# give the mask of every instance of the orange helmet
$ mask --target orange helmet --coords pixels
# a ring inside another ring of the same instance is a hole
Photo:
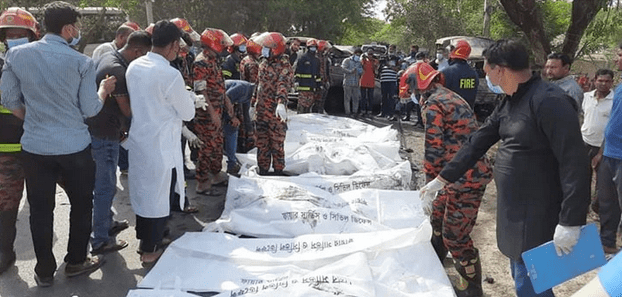
[[[156,24],[152,23],[144,30],[151,36],[153,34],[153,30],[155,26],[155,25]]]
[[[462,39],[457,41],[456,45],[454,50],[450,53],[449,58],[455,58],[460,59],[467,60],[470,55],[471,51],[471,47],[467,41]]]
[[[123,25],[131,28],[135,31],[140,31],[141,29],[139,25],[136,22],[128,21],[124,23],[123,24]]]
[[[318,51],[323,52],[323,51],[331,48],[332,46],[328,41],[324,40],[319,40],[318,43]]]
[[[260,55],[262,47],[256,42],[255,42],[254,38],[250,38],[252,39],[248,39],[246,43],[246,47],[247,53],[255,55]]]
[[[188,21],[182,18],[175,18],[170,21],[173,23],[181,30],[184,32],[189,34],[190,38],[194,41],[199,41],[201,40],[201,36],[194,30],[193,29],[188,22]]]
[[[428,64],[429,63],[420,62],[412,65],[405,70],[400,79],[399,92],[399,98],[407,98],[409,94],[409,90],[411,86],[419,90],[423,90],[427,89],[433,80],[439,75],[442,77],[441,73]],[[441,80],[441,84],[443,83]]]
[[[243,45],[246,45],[248,40],[244,35],[239,33],[235,33],[230,36],[233,42],[233,45],[228,48],[228,52],[231,53],[233,52],[235,47],[239,47],[238,48]],[[240,50],[241,52],[245,52],[245,49],[244,51]]]
[[[306,40],[306,47],[308,48],[313,46],[318,47],[318,40],[313,38]]]
[[[11,7],[4,11],[0,16],[0,40],[5,40],[5,29],[12,28],[19,28],[28,30],[32,32],[34,38],[38,38],[38,23],[31,13],[23,9],[16,7]]]
[[[220,29],[207,28],[201,35],[200,39],[202,44],[218,53],[222,53],[226,48],[233,45],[233,42],[227,33]]]
[[[285,51],[286,47],[286,39],[281,33],[277,32],[266,32],[257,37],[255,41],[263,47],[271,49],[271,56],[278,56],[282,55]]]

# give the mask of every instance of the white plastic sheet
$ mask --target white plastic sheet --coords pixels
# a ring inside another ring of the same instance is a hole
[[[242,239],[227,234],[204,232],[186,234],[171,244],[153,269],[138,285],[142,288],[173,288],[181,279],[181,288],[186,291],[201,292],[220,292],[222,296],[325,296],[339,292],[346,296],[454,296],[448,279],[429,242],[431,227],[427,221],[414,228],[350,234],[319,234],[305,235],[289,239],[259,239]]]
[[[204,231],[224,231],[236,234],[257,237],[291,237],[316,233],[345,233],[375,231],[414,226],[421,224],[426,218],[421,209],[419,191],[402,191],[367,189],[355,190],[337,194],[333,194],[313,186],[295,183],[285,179],[280,180],[276,179],[252,178],[230,178],[224,210],[220,218],[205,227]]]
[[[397,139],[397,131],[388,126],[383,128],[379,128],[350,119],[314,114],[303,114],[290,117],[285,143],[285,172],[291,175],[296,175],[311,172],[330,175],[349,175],[361,170],[368,170],[388,169],[403,161],[399,155],[399,143]],[[248,153],[235,155],[246,170],[256,165],[256,150],[252,150]]]

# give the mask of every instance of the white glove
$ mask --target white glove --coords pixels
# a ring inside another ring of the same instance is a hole
[[[286,122],[287,120],[287,113],[285,105],[283,103],[279,103],[277,106],[276,111],[276,115],[282,122]]]
[[[562,252],[565,254],[569,254],[577,243],[579,239],[581,228],[583,226],[563,226],[558,224],[555,229],[553,241],[558,256],[562,256]]]
[[[251,105],[249,109],[249,117],[251,121],[256,121],[256,107],[253,105]]]
[[[184,138],[188,141],[190,146],[195,148],[199,148],[203,146],[204,144],[197,136],[184,125],[182,128],[182,134]]]
[[[196,95],[194,92],[190,91],[190,92],[193,96],[195,107],[195,109],[201,109],[206,110],[208,105],[204,96],[205,95],[199,94],[201,95]]]
[[[422,209],[426,215],[431,215],[432,211],[432,203],[435,199],[439,190],[441,190],[446,184],[437,177],[433,180],[420,189],[420,197],[422,201]]]

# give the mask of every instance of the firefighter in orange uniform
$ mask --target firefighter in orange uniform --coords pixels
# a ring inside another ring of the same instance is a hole
[[[240,78],[251,83],[257,84],[259,65],[259,57],[261,54],[261,46],[259,45],[252,39],[247,40],[246,47],[247,54],[240,63]],[[240,127],[238,139],[238,153],[246,153],[251,149],[255,147],[256,139],[256,135],[255,128],[250,117],[249,111],[250,109],[250,104],[243,104],[243,110],[245,115],[243,123]]]
[[[227,174],[222,170],[223,148],[223,124],[222,120],[223,110],[230,116],[232,127],[237,127],[239,122],[234,113],[233,106],[225,94],[226,90],[219,59],[226,51],[227,47],[232,46],[233,42],[224,30],[208,28],[201,35],[201,42],[204,50],[196,57],[193,68],[194,91],[205,96],[208,105],[206,110],[197,109],[194,121],[194,128],[197,135],[204,144],[198,154],[196,173],[197,184],[196,189],[197,194],[210,194],[211,186],[227,182]]]
[[[445,186],[435,197],[430,193],[423,193],[422,204],[425,212],[431,215],[431,222],[433,230],[432,244],[441,261],[445,259],[448,250],[454,259],[454,266],[460,275],[458,283],[453,286],[458,297],[483,297],[481,263],[478,251],[474,246],[470,234],[476,221],[478,211],[486,186],[492,179],[492,169],[490,161],[484,156],[456,182]],[[464,99],[444,86],[442,74],[427,63],[417,63],[408,68],[403,75],[404,79],[400,81],[400,96],[407,96],[408,87],[421,95],[422,114],[425,127],[425,147],[423,167],[427,182],[434,180],[446,164],[451,161],[462,145],[468,141],[470,135],[479,128],[472,109]]]
[[[330,85],[330,59],[328,56],[328,51],[332,46],[328,41],[324,40],[319,40],[318,43],[317,57],[318,57],[320,64],[320,75],[318,81],[319,86],[315,94],[315,98],[312,112],[319,113],[324,113],[324,107]]]
[[[289,62],[289,58],[285,53],[286,44],[284,36],[277,32],[267,32],[257,37],[256,42],[262,46],[262,55],[264,59],[260,62],[257,93],[255,105],[257,138],[257,161],[260,175],[266,175],[272,166],[275,175],[282,175],[285,167],[284,144],[287,126],[287,112],[286,107],[289,88],[293,71]]]

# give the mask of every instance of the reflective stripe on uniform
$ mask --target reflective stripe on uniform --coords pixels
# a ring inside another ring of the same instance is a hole
[[[21,144],[17,143],[18,144],[8,143],[0,143],[0,152],[4,153],[9,152],[17,152],[21,151]]]
[[[222,69],[224,70],[222,70],[223,75],[227,77],[231,77],[232,76],[232,72],[227,70]]]
[[[299,73],[295,74],[296,77],[301,78],[312,78],[312,75],[310,74],[304,74]]]
[[[299,86],[297,88],[298,91],[311,91],[311,87]]]
[[[12,111],[3,107],[4,106],[0,105],[0,114],[12,114]]]

